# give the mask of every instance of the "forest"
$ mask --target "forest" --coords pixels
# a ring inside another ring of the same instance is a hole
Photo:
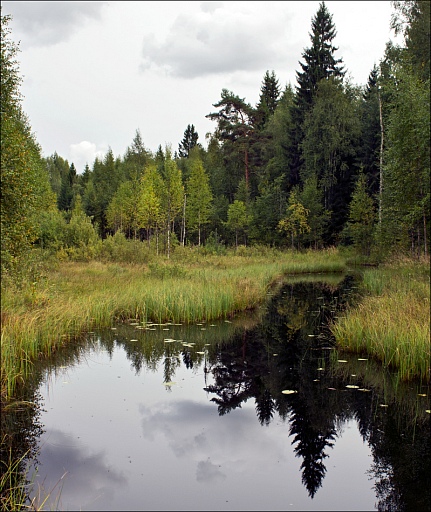
[[[1,265],[3,277],[17,276],[37,251],[51,254],[61,260],[86,261],[103,256],[116,245],[133,240],[157,254],[169,257],[178,245],[203,247],[216,252],[226,247],[261,245],[279,248],[316,249],[350,245],[362,258],[380,261],[395,251],[416,258],[429,255],[430,203],[430,1],[392,1],[391,29],[404,37],[401,46],[388,42],[380,63],[372,68],[366,85],[353,85],[346,77],[345,65],[336,45],[336,28],[323,1],[311,21],[310,42],[300,57],[296,84],[281,88],[274,70],[264,73],[258,102],[254,107],[234,92],[223,88],[220,98],[208,107],[208,118],[214,121],[214,132],[208,135],[205,149],[193,124],[188,124],[178,148],[167,146],[152,154],[145,146],[139,129],[122,157],[113,155],[112,149],[78,175],[74,164],[56,153],[46,157],[33,134],[31,124],[22,107],[18,56],[20,49],[11,36],[10,16],[1,14]]]

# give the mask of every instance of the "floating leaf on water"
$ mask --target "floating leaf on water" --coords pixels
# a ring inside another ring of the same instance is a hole
[[[386,404],[379,404],[380,407],[384,407],[385,408],[389,406]]]
[[[427,395],[423,393],[419,393],[418,396],[424,397],[428,396]]]
[[[209,343],[207,343],[203,346],[209,346],[212,344]]]
[[[320,379],[314,379],[314,382],[320,382]]]
[[[308,337],[315,337],[315,335],[313,334],[308,334]]]
[[[111,327],[111,330],[115,330],[118,328],[115,327]]]
[[[227,320],[225,320],[225,323],[233,323],[231,321]]]
[[[131,342],[136,342],[139,340],[135,339],[130,339]]]
[[[365,358],[358,358],[358,361],[366,361],[369,359]]]
[[[167,343],[171,343],[176,341],[173,339],[165,339],[164,342]]]
[[[365,392],[369,392],[372,390],[364,388],[359,388],[358,391]]]
[[[273,356],[278,356],[278,353],[274,353]]]
[[[355,385],[346,385],[346,388],[355,389],[359,389],[359,386]]]
[[[294,394],[298,392],[295,390],[283,390],[282,393],[285,394]]]
[[[210,324],[210,327],[214,327],[217,325],[215,324]]]
[[[176,384],[176,382],[163,382],[163,385],[170,387]]]
[[[321,367],[316,369],[318,370],[316,371],[322,371],[325,369]]]
[[[202,351],[196,351],[196,354],[199,354],[204,355],[206,353]]]
[[[336,388],[330,387],[326,388],[329,390],[336,390]]]
[[[169,328],[164,328],[161,330],[165,331],[169,331]]]
[[[195,324],[198,326],[202,326],[204,324],[200,323]]]
[[[337,361],[340,363],[346,363],[349,361],[340,359]]]

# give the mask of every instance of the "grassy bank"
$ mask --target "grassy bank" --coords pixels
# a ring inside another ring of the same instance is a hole
[[[345,270],[345,259],[335,250],[301,253],[266,250],[244,250],[223,255],[214,256],[181,247],[170,260],[162,260],[144,265],[133,265],[93,261],[84,263],[61,262],[46,272],[45,278],[18,291],[11,288],[2,291],[1,374],[2,400],[13,397],[18,383],[24,381],[36,358],[46,357],[80,333],[98,327],[104,327],[127,318],[136,318],[142,321],[164,322],[169,321],[185,323],[226,317],[237,311],[255,307],[265,298],[268,288],[284,273],[327,272]]]
[[[331,327],[339,346],[343,349],[368,354],[382,362],[384,366],[396,369],[402,381],[417,378],[430,381],[430,272],[429,261],[415,262],[400,259],[383,265],[378,269],[370,269],[365,271],[362,285],[366,295],[357,307],[349,311]]]

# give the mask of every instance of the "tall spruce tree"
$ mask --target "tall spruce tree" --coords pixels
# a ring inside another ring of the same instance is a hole
[[[361,112],[361,138],[359,148],[359,157],[365,174],[367,178],[367,190],[373,197],[377,199],[379,191],[380,158],[381,142],[380,106],[381,98],[379,88],[379,74],[377,66],[375,64],[369,75],[368,81],[362,97]]]
[[[302,164],[300,145],[304,136],[303,125],[306,115],[312,107],[319,83],[323,79],[331,77],[343,78],[345,73],[342,64],[342,59],[336,59],[334,55],[338,48],[333,45],[333,41],[336,35],[336,29],[331,15],[322,1],[316,14],[312,19],[312,31],[309,35],[312,43],[310,47],[305,49],[302,55],[304,62],[299,62],[302,71],[297,71],[297,82],[295,100],[292,115],[293,122],[292,131],[292,145],[290,159],[290,181],[294,184],[300,182],[300,168]]]
[[[280,90],[278,81],[273,70],[270,74],[267,70],[266,72],[261,87],[261,91],[259,101],[256,107],[255,124],[258,129],[263,129],[270,118],[274,113],[278,103],[280,94]]]
[[[199,138],[198,134],[195,130],[194,124],[189,124],[186,129],[184,133],[184,137],[179,145],[178,153],[180,157],[184,158],[188,158],[191,150],[198,144],[198,138]]]

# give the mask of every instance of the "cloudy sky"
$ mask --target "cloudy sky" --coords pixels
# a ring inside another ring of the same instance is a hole
[[[266,70],[274,70],[282,88],[290,82],[294,87],[303,49],[310,46],[311,19],[319,8],[319,1],[203,1],[183,1],[41,2],[2,1],[2,15],[12,14],[12,39],[20,44],[19,62],[23,82],[24,108],[45,157],[56,153],[74,163],[80,173],[88,161],[90,168],[96,155],[103,155],[110,146],[116,156],[123,156],[139,128],[146,148],[153,152],[161,145],[171,144],[176,151],[188,124],[194,124],[201,143],[206,147],[205,134],[214,131],[215,123],[205,118],[219,99],[223,88],[227,88],[254,106],[258,101],[262,80]],[[371,69],[383,56],[386,43],[395,37],[389,26],[393,9],[389,1],[326,1],[337,30],[335,45],[354,84],[365,84]]]

